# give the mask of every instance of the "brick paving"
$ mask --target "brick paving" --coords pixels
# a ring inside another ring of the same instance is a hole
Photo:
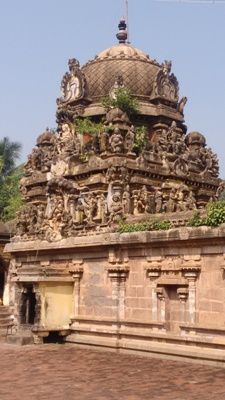
[[[197,365],[172,361],[153,359],[131,355],[125,355],[108,352],[93,351],[77,349],[69,345],[47,344],[40,346],[27,346],[21,347],[0,343],[0,400],[114,400],[196,400],[225,400],[225,369]]]

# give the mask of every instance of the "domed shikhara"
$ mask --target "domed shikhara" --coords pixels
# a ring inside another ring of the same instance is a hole
[[[219,170],[217,157],[207,145],[205,137],[197,131],[186,134],[186,127],[184,123],[184,107],[188,98],[179,99],[177,81],[171,70],[171,61],[159,64],[144,53],[126,42],[127,35],[125,20],[119,23],[118,44],[103,51],[81,68],[77,59],[69,59],[69,71],[65,73],[61,85],[61,97],[57,99],[57,132],[46,131],[37,138],[37,143],[25,166],[25,175],[21,183],[26,206],[21,211],[17,227],[17,240],[28,240],[36,238],[53,241],[72,236],[97,233],[114,230],[119,221],[145,221],[151,219],[152,214],[156,214],[155,218],[172,220],[175,226],[184,225],[197,209],[203,209],[209,200],[217,199],[224,186],[218,176]],[[117,96],[120,89],[125,91],[127,104],[133,104],[133,108],[124,109]],[[107,104],[100,100],[106,96],[109,101]]]
[[[89,61],[81,67],[79,63],[76,59],[69,60],[69,71],[64,75],[61,86],[62,95],[57,101],[59,111],[58,116],[63,113],[69,110],[89,116],[104,114],[104,109],[94,108],[102,106],[102,99],[110,95],[115,88],[123,87],[140,102],[139,110],[141,115],[149,115],[156,116],[160,115],[167,116],[177,121],[183,122],[183,111],[186,100],[186,98],[179,99],[179,87],[178,82],[175,76],[171,71],[172,66],[171,61],[165,61],[161,64],[151,58],[146,54],[129,43],[126,42],[126,24],[123,19],[119,25],[119,32],[117,36],[119,43],[99,53],[94,59]]]
[[[122,76],[124,86],[129,89],[133,95],[140,99],[150,99],[153,89],[154,82],[161,67],[160,65],[152,60],[145,53],[129,44],[125,43],[121,43],[99,53],[93,61],[90,61],[82,67],[82,71],[86,77],[88,94],[92,100],[99,100],[103,97],[109,94],[118,76]]]

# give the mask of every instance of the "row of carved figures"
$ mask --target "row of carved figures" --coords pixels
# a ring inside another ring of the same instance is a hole
[[[83,142],[83,137],[68,124],[64,123],[58,133],[54,134],[47,132],[39,137],[37,147],[34,148],[25,166],[25,175],[31,175],[35,171],[39,171],[46,172],[52,170],[59,160],[66,162],[73,160],[79,161],[83,160],[82,155],[87,154],[103,155],[112,154],[122,154],[135,156],[134,148],[135,142],[135,130],[134,126],[130,126],[125,123],[126,129],[120,129],[117,125],[113,126],[111,122],[106,122],[112,125],[110,130],[105,129],[85,144]],[[181,129],[177,127],[175,120],[170,127],[165,125],[160,124],[156,125],[151,141],[147,140],[139,155],[138,161],[140,165],[143,163],[155,163],[169,173],[176,175],[185,175],[192,172],[203,174],[209,174],[214,177],[217,177],[219,172],[218,159],[211,149],[206,147],[204,136],[197,132],[193,132],[185,136]]]
[[[47,205],[44,203],[29,203],[26,208],[21,210],[18,216],[17,231],[17,236],[34,236],[53,239],[66,236],[73,235],[77,229],[81,229],[86,226],[106,225],[123,220],[126,216],[131,214],[135,216],[143,214],[154,214],[152,213],[183,211],[192,210],[196,208],[196,201],[192,191],[182,184],[177,187],[166,187],[152,192],[148,191],[146,185],[138,189],[131,189],[128,183],[123,187],[109,183],[108,193],[100,192],[82,191],[78,194],[72,193],[62,193],[56,192],[47,194]]]
[[[156,127],[152,142],[149,143],[147,147],[150,152],[158,155],[162,162],[163,167],[169,171],[167,172],[172,172],[176,174],[182,173],[186,175],[189,171],[203,174],[208,173],[215,177],[218,177],[219,169],[218,158],[211,148],[207,148],[204,136],[198,132],[191,132],[186,136],[180,128],[178,128],[176,123],[174,120],[170,127],[162,124],[158,128]]]
[[[44,172],[51,170],[51,165],[57,161],[57,159],[63,159],[64,161],[78,159],[82,160],[82,154],[88,153],[91,154],[102,153],[100,154],[115,153],[119,154],[121,153],[129,155],[136,155],[133,151],[134,146],[135,134],[134,126],[132,126],[125,132],[118,127],[111,128],[109,132],[106,128],[97,138],[97,136],[84,145],[82,136],[67,124],[63,124],[59,133],[57,134],[47,134],[43,141],[31,151],[33,152],[28,156],[28,160],[25,166],[25,171],[27,175],[31,175],[33,171],[38,170]]]

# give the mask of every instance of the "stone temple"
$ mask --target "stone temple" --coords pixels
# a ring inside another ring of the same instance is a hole
[[[161,64],[127,42],[126,22],[121,19],[117,36],[119,43],[105,50],[81,67],[77,59],[70,59],[61,84],[61,95],[57,100],[57,132],[47,130],[38,137],[36,145],[28,159],[21,185],[25,205],[19,213],[15,236],[5,249],[12,255],[4,298],[13,311],[16,336],[22,336],[27,330],[37,343],[57,334],[67,341],[79,345],[148,352],[157,356],[213,358],[215,349],[224,349],[225,343],[225,228],[188,227],[187,223],[196,211],[203,213],[208,202],[217,199],[223,187],[223,182],[219,177],[218,159],[212,149],[208,147],[204,135],[196,131],[188,133],[184,120],[184,109],[187,97],[179,98],[179,86],[169,60]],[[152,230],[145,228],[147,224],[152,226]],[[167,230],[159,229],[167,225]]]

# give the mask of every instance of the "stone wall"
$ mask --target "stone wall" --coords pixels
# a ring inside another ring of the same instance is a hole
[[[13,292],[21,292],[28,283],[34,285],[34,291],[43,297],[41,286],[54,284],[55,288],[73,287],[73,294],[64,310],[61,325],[59,317],[57,330],[67,330],[66,340],[81,345],[92,345],[147,352],[154,354],[173,354],[178,352],[179,356],[190,355],[192,350],[207,354],[209,348],[225,350],[225,316],[224,312],[225,286],[225,225],[219,228],[180,228],[156,232],[137,232],[126,234],[115,233],[73,238],[51,243],[44,241],[12,243],[6,246],[6,250],[12,254],[10,273],[10,279],[12,302],[15,297]],[[53,328],[44,323],[43,315],[39,315],[36,319],[35,331],[47,335]],[[15,315],[19,315],[18,302],[15,306]],[[43,308],[35,310],[42,314]],[[66,327],[65,324],[67,318],[70,322]],[[59,292],[55,298],[57,304],[58,298]]]

